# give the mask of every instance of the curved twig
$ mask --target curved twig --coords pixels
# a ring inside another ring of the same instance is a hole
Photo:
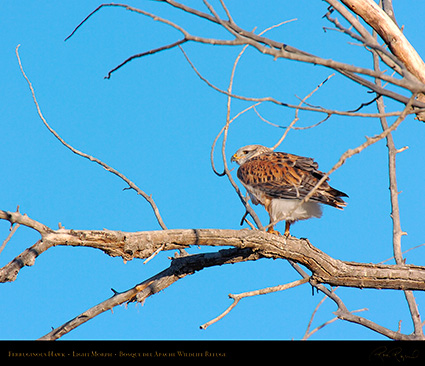
[[[115,67],[109,71],[107,75],[103,78],[107,79],[110,79],[112,73],[116,71],[125,65],[129,62],[137,58],[139,58],[157,53],[166,50],[179,46],[183,44],[188,41],[186,38],[184,38],[180,40],[170,44],[151,50],[141,53],[132,56],[128,58],[120,64]]]
[[[222,319],[225,316],[235,307],[241,299],[248,297],[261,295],[281,291],[292,288],[307,283],[309,280],[309,278],[302,278],[302,279],[294,281],[290,283],[284,285],[280,285],[259,290],[251,291],[239,294],[229,294],[229,298],[233,299],[233,303],[221,314],[215,318],[200,326],[201,329],[207,329],[211,325]]]
[[[43,123],[47,128],[64,146],[77,155],[96,163],[101,166],[106,170],[117,176],[127,183],[130,188],[134,190],[146,200],[150,205],[158,222],[162,229],[167,229],[167,228],[160,214],[157,206],[151,195],[147,194],[143,191],[134,183],[124,175],[115,169],[103,162],[99,159],[78,150],[73,147],[62,139],[56,131],[52,129],[50,125],[47,122],[42,113],[36,98],[34,89],[29,79],[25,73],[21,62],[18,50],[20,45],[18,45],[15,51],[19,64],[20,69],[22,74],[27,82],[31,91],[32,97],[37,109],[37,112]]]

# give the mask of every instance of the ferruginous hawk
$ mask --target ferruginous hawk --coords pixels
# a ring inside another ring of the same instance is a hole
[[[289,237],[290,225],[296,221],[315,217],[319,218],[322,214],[321,204],[326,204],[342,210],[346,204],[341,197],[349,197],[344,193],[333,188],[325,180],[307,202],[299,205],[301,201],[319,181],[323,177],[324,173],[318,170],[318,165],[313,159],[282,152],[276,152],[262,145],[248,145],[241,148],[232,156],[231,161],[239,164],[237,175],[239,179],[248,192],[254,205],[260,204],[264,206],[270,217],[270,225],[268,232],[279,234],[273,227],[273,223],[282,220],[286,221],[284,236]]]

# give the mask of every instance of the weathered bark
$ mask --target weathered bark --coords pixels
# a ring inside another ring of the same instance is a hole
[[[126,260],[150,258],[157,250],[165,251],[182,249],[192,246],[216,246],[233,247],[241,249],[248,248],[257,253],[260,257],[278,259],[288,259],[301,264],[308,268],[312,273],[311,280],[317,283],[325,283],[335,286],[355,287],[360,288],[425,290],[425,267],[404,264],[400,265],[388,265],[342,261],[331,257],[314,246],[306,239],[300,239],[293,237],[287,239],[261,231],[255,230],[190,229],[132,232],[82,230],[84,231],[60,229],[56,231],[48,231],[42,235],[42,242],[47,247],[59,245],[90,247],[100,249],[111,256],[119,256]],[[16,269],[13,265],[16,259],[0,270],[0,281],[12,281],[17,273]],[[36,250],[29,248],[26,255],[30,255]],[[24,258],[20,258],[21,263],[26,263]]]

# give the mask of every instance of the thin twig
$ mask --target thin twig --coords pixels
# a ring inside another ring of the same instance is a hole
[[[243,45],[250,45],[258,49],[259,51],[272,56],[276,59],[281,57],[296,61],[300,61],[317,65],[321,65],[335,70],[358,83],[384,95],[399,101],[403,103],[407,103],[407,98],[402,95],[386,89],[380,88],[361,77],[358,74],[379,78],[393,84],[409,90],[413,92],[419,91],[423,91],[424,87],[413,78],[407,78],[399,79],[385,75],[384,73],[376,73],[375,71],[318,57],[297,49],[291,46],[265,38],[252,32],[245,31],[239,27],[232,21],[226,21],[216,16],[208,14],[202,12],[171,0],[164,1],[165,3],[184,11],[220,25],[236,37],[232,40],[225,40],[215,39],[193,36],[180,26],[166,19],[159,17],[154,14],[135,8],[125,4],[117,4],[113,3],[100,5],[91,13],[78,25],[67,39],[73,35],[92,15],[104,7],[121,7],[127,10],[147,16],[154,20],[159,21],[174,28],[183,34],[186,40],[201,43],[213,45],[226,45],[230,46]],[[283,106],[294,108],[292,105],[275,101],[271,98],[264,98],[264,100],[272,101]],[[413,105],[419,108],[423,108],[425,104],[414,100]],[[317,111],[329,114],[327,110],[315,110]],[[337,113],[335,110],[334,114],[349,115],[354,114],[343,114],[344,112]],[[308,110],[307,106],[299,109]],[[209,6],[210,11],[214,12],[211,6]],[[237,96],[233,96],[242,99],[244,97]],[[261,101],[257,97],[255,101]],[[209,5],[205,0],[205,5]]]
[[[310,328],[315,316],[318,311],[320,307],[328,297],[326,294],[319,302],[316,306],[311,316],[304,335],[302,339],[307,339],[309,336],[310,332]],[[335,289],[332,289],[332,293],[334,293]]]
[[[42,113],[36,98],[34,89],[29,79],[25,73],[21,62],[18,50],[21,45],[18,45],[15,51],[18,61],[21,72],[28,84],[31,91],[32,97],[36,107],[38,114],[41,119],[43,123],[52,134],[67,148],[77,155],[87,159],[98,164],[108,171],[122,179],[126,183],[149,203],[152,208],[156,218],[158,222],[162,229],[168,229],[163,221],[158,208],[155,202],[150,195],[148,195],[143,191],[134,183],[121,173],[100,160],[92,156],[78,150],[73,147],[62,139],[59,135],[47,122]]]
[[[234,23],[233,19],[228,9],[223,0],[220,0],[220,2],[228,18],[228,20],[230,23]]]
[[[141,53],[132,56],[128,58],[120,64],[115,67],[111,70],[108,73],[104,78],[109,80],[112,74],[112,73],[116,71],[125,65],[129,62],[137,58],[139,58],[150,55],[166,50],[179,46],[184,43],[189,41],[185,38],[170,44],[168,45],[167,45]]]
[[[244,206],[245,206],[246,212],[248,212],[254,220],[258,228],[261,229],[263,228],[262,224],[255,212],[249,204],[248,200],[244,197],[236,183],[231,175],[227,165],[227,160],[225,151],[227,139],[228,131],[231,122],[233,122],[242,113],[238,113],[233,119],[230,119],[231,104],[232,98],[231,94],[232,94],[233,83],[234,77],[238,63],[248,46],[246,44],[237,56],[234,62],[231,73],[229,84],[226,95],[227,95],[227,106],[226,123],[222,130],[216,138],[214,142],[211,154],[213,154],[213,149],[215,145],[215,142],[219,136],[223,133],[222,150],[222,158],[224,169],[224,173],[235,190]],[[261,36],[270,30],[274,28],[287,23],[288,22],[282,22],[277,25],[268,28],[262,31],[259,35]],[[204,2],[218,20],[218,17],[211,5],[210,5],[204,0]],[[260,103],[258,102],[245,110],[246,111],[252,107],[254,107]],[[253,32],[256,30],[254,28]]]
[[[227,126],[223,126],[222,128],[215,138],[212,145],[210,153],[210,157],[212,168],[215,174],[219,176],[223,176],[227,173],[224,171],[221,173],[216,170],[214,160],[214,155],[215,147],[217,143],[218,140],[223,133],[226,127]],[[247,112],[252,109],[255,111],[255,107],[261,104],[261,101],[250,106],[239,112],[229,121],[229,125],[239,117],[243,114]]]
[[[231,40],[221,40],[195,36],[192,35],[183,28],[175,23],[151,13],[145,11],[125,4],[110,3],[108,4],[102,4],[94,10],[83,20],[77,26],[65,40],[65,41],[72,37],[76,32],[87,20],[104,7],[120,7],[133,12],[147,16],[154,20],[170,26],[182,33],[184,37],[183,39],[162,47],[131,56],[110,71],[105,78],[109,79],[114,71],[119,69],[133,59],[153,54],[161,51],[170,49],[188,41],[194,41],[200,43],[219,45],[230,45],[232,46],[242,44],[244,43],[237,39]]]
[[[230,183],[235,190],[242,203],[245,207],[246,211],[250,214],[258,228],[260,229],[263,227],[261,222],[257,215],[250,205],[248,201],[242,193],[231,175],[227,165],[227,160],[225,151],[226,145],[229,126],[231,122],[230,117],[231,103],[232,97],[228,95],[227,101],[226,123],[223,129],[223,136],[221,153],[222,155],[222,160],[224,168],[224,172],[228,179]],[[244,46],[243,48],[237,56],[234,62],[232,69],[228,88],[227,90],[228,94],[232,93],[233,82],[236,68],[240,59],[248,46]]]
[[[338,30],[348,35],[352,38],[362,43],[366,49],[370,48],[374,52],[390,67],[403,76],[408,72],[404,64],[396,57],[379,44],[376,38],[375,38],[370,34],[353,14],[343,5],[339,1],[333,0],[325,0],[347,20],[356,30],[361,35],[358,35],[349,29],[342,26],[337,19],[330,17],[330,12],[326,13],[325,16],[330,22],[334,23]]]
[[[255,296],[272,293],[274,292],[281,291],[301,285],[307,283],[309,280],[309,278],[302,278],[302,279],[294,281],[285,285],[281,285],[253,291],[251,291],[239,294],[229,294],[229,297],[233,299],[233,303],[221,314],[215,318],[204,324],[199,327],[202,329],[207,329],[211,325],[219,321],[231,311],[238,303],[242,299],[248,297]]]
[[[298,120],[298,116],[299,110],[297,107],[295,110],[295,115],[294,119],[291,123],[286,129],[283,135],[271,149],[272,150],[274,150],[283,142],[290,130],[293,126]],[[332,77],[336,74],[331,74],[313,90],[306,96],[301,100],[298,106],[299,107],[309,98],[322,86]]]
[[[378,113],[359,113],[347,111],[343,111],[321,107],[313,107],[296,105],[280,101],[272,97],[247,97],[232,93],[229,93],[225,90],[218,87],[212,83],[201,74],[190,59],[185,51],[181,48],[180,48],[187,62],[200,79],[213,89],[222,94],[224,94],[233,98],[245,101],[254,102],[269,102],[284,107],[306,111],[322,113],[328,115],[334,115],[352,117],[379,118],[381,115]],[[389,112],[385,113],[384,117],[398,117],[403,111],[398,111],[396,112]],[[408,98],[403,96],[399,98],[403,103],[408,102]],[[417,110],[415,111],[409,111],[408,114],[414,114],[421,110]],[[412,101],[413,105],[416,101]],[[387,91],[388,94],[391,91]]]
[[[402,255],[407,253],[411,251],[419,248],[423,246],[425,246],[425,243],[421,244],[420,244],[410,248],[402,252]],[[395,259],[393,255],[392,257],[389,258],[378,263],[382,263],[382,264],[392,260]]]
[[[302,127],[298,126],[292,126],[293,131],[294,130],[305,130],[317,127],[318,126],[327,121],[331,116],[332,115],[327,115],[326,117],[318,122],[317,122],[312,125]],[[261,120],[266,123],[274,127],[280,128],[283,129],[287,129],[289,125],[283,126],[284,125],[279,125],[268,120],[263,116],[260,113],[257,108],[254,107],[254,111]]]
[[[10,240],[17,230],[19,228],[20,224],[15,224],[13,228],[12,226],[11,229],[7,237],[3,242],[0,248],[0,254],[3,251],[6,245]]]
[[[156,250],[153,254],[144,261],[143,264],[146,264],[147,263],[163,250],[165,248],[165,244],[162,244],[162,246]]]
[[[312,336],[312,335],[326,326],[333,323],[334,322],[340,318],[337,317],[335,317],[327,321],[310,331],[304,335],[303,340],[305,340]],[[353,314],[359,312],[367,311],[369,309],[365,308],[362,308],[364,309],[359,309],[351,311],[350,313]]]

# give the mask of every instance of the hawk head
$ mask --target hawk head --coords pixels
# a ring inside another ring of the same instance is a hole
[[[238,149],[236,153],[231,157],[231,162],[235,162],[240,165],[244,164],[247,161],[255,157],[265,153],[273,151],[271,149],[261,145],[248,145]]]

